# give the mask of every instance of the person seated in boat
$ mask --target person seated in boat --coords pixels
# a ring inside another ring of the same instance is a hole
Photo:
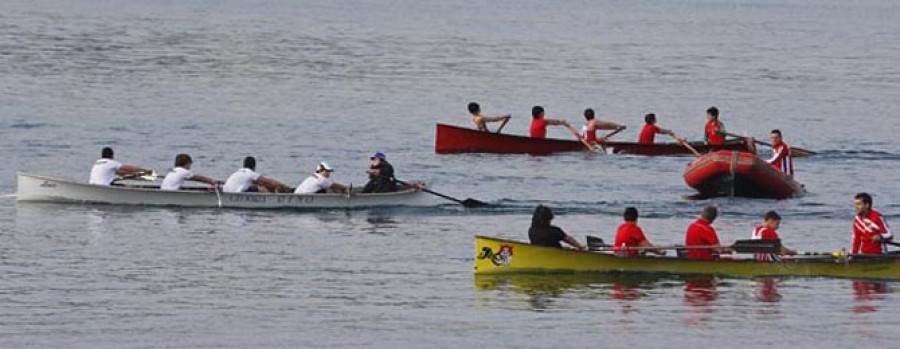
[[[583,115],[586,121],[582,128],[582,136],[587,141],[596,143],[600,141],[596,135],[596,130],[624,130],[628,127],[624,125],[595,118],[595,113],[593,109],[589,108],[584,111]]]
[[[398,191],[397,181],[394,177],[394,170],[391,164],[386,159],[386,155],[381,152],[377,152],[369,159],[373,160],[367,172],[369,176],[369,181],[363,188],[362,193],[373,193],[394,192]]]
[[[791,152],[790,148],[783,140],[781,130],[775,129],[770,132],[770,138],[772,142],[773,157],[766,161],[786,174],[792,177],[794,173],[793,168]]]
[[[714,106],[707,109],[707,122],[705,126],[704,139],[705,143],[711,145],[719,145],[725,143],[725,136],[726,130],[724,124],[719,119],[719,110]]]
[[[511,115],[493,116],[485,116],[481,115],[481,110],[479,104],[474,102],[468,103],[468,110],[472,115],[472,120],[477,130],[485,132],[490,132],[487,126],[487,123],[496,122],[503,122],[500,127],[501,129],[506,122],[511,119]]]
[[[334,192],[348,192],[348,187],[342,184],[336,182],[329,177],[334,170],[330,165],[324,162],[320,162],[317,166],[315,173],[311,176],[305,179],[296,189],[293,193],[302,194],[329,193]]]
[[[756,226],[753,231],[751,237],[752,240],[773,240],[780,239],[777,230],[779,227],[782,220],[781,216],[776,211],[770,211],[765,214],[763,223]],[[757,261],[764,262],[780,261],[782,255],[795,255],[797,252],[782,245],[779,254],[767,253],[755,253],[754,257]]]
[[[538,205],[533,213],[532,222],[528,232],[531,245],[562,248],[560,241],[564,242],[578,250],[586,251],[586,248],[572,237],[568,235],[561,229],[550,224],[554,216],[550,208],[542,205]]]
[[[690,224],[686,233],[685,244],[688,259],[717,259],[720,255],[732,252],[729,247],[710,247],[719,245],[717,233],[712,224],[717,217],[718,209],[714,206],[707,206],[702,209],[700,216],[696,221]],[[704,248],[690,248],[694,246],[704,246]]]
[[[673,131],[666,129],[661,128],[656,125],[657,120],[654,113],[650,113],[645,115],[645,124],[642,129],[640,133],[638,143],[643,144],[651,144],[655,143],[655,134],[664,134],[669,135],[681,142],[685,141],[679,138]]]
[[[153,169],[147,169],[131,165],[125,165],[117,161],[113,160],[114,154],[113,149],[109,147],[104,147],[101,151],[101,158],[96,161],[92,167],[89,179],[89,184],[108,186],[115,180],[117,175],[146,174],[152,173]]]
[[[546,119],[544,116],[544,108],[540,106],[534,106],[532,110],[532,117],[533,117],[530,128],[530,136],[533,138],[546,138],[546,127],[549,125],[558,125],[569,126],[568,122],[564,120],[550,119]]]
[[[174,191],[182,189],[183,184],[187,180],[202,182],[215,186],[221,183],[221,182],[209,177],[195,174],[191,171],[192,159],[188,154],[181,153],[175,157],[175,167],[167,173],[160,186],[160,190]]]
[[[855,209],[856,213],[853,224],[853,237],[852,254],[883,254],[887,253],[886,242],[892,241],[893,237],[888,224],[880,212],[873,209],[873,202],[870,194],[863,192],[855,195]]]
[[[222,191],[228,193],[255,192],[275,192],[288,193],[292,191],[292,188],[278,181],[255,172],[256,168],[256,162],[255,158],[251,156],[246,156],[243,161],[243,167],[232,174],[227,178],[222,188]]]
[[[624,222],[618,228],[614,245],[614,250],[617,255],[632,257],[642,255],[647,251],[653,252],[658,255],[665,255],[666,251],[662,249],[652,249],[653,246],[645,236],[642,230],[637,224],[639,213],[635,207],[627,207],[624,212]],[[645,249],[631,249],[640,247]]]

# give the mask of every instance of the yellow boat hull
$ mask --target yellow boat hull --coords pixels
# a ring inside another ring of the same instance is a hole
[[[526,243],[488,237],[476,236],[474,271],[476,275],[546,272],[613,272],[721,275],[740,277],[783,276],[830,277],[864,279],[900,279],[900,256],[865,256],[848,259],[827,256],[819,258],[801,258],[778,262],[760,262],[750,259],[693,260],[674,257],[620,257],[605,253],[587,252],[548,247],[536,246]]]

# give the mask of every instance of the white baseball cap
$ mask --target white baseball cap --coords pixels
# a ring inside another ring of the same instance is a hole
[[[316,172],[326,171],[329,172],[334,172],[334,168],[329,165],[328,163],[324,162],[320,162],[317,167]]]

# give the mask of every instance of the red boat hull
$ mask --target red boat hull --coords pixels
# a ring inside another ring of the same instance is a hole
[[[435,147],[435,152],[441,154],[472,153],[525,154],[544,155],[559,152],[587,151],[587,147],[582,143],[576,140],[550,139],[543,139],[524,136],[501,134],[479,131],[472,129],[442,124],[437,124]],[[627,154],[652,156],[665,155],[693,155],[688,149],[677,143],[665,143],[643,144],[631,142],[603,142],[598,144],[606,151],[616,154]],[[755,149],[744,140],[737,140],[713,147],[700,143],[690,143],[700,152],[723,149],[745,152],[755,152]]]
[[[687,166],[684,175],[685,182],[690,186],[700,191],[702,195],[709,197],[722,196],[736,196],[758,198],[770,198],[781,199],[798,196],[804,193],[803,186],[773,166],[753,154],[731,151],[717,151],[699,158]]]

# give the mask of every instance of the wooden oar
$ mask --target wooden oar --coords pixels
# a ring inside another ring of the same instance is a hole
[[[569,129],[572,134],[590,151],[598,152],[599,150],[592,145],[581,136],[575,128],[568,124],[564,124],[565,127]]]
[[[510,115],[510,117],[506,117],[501,123],[497,130],[493,133],[495,133],[499,134],[501,131],[509,121],[511,117]]]
[[[613,131],[602,137],[600,139],[607,140],[611,137],[625,130],[624,128],[622,129],[618,129]]]
[[[482,207],[491,206],[491,204],[485,202],[470,198],[464,200],[460,200],[456,198],[440,193],[433,191],[423,187],[419,187],[419,190],[448,200],[453,201],[460,204],[465,207],[470,208]],[[413,186],[412,184],[403,181],[397,180],[397,182],[406,186]]]
[[[682,145],[692,152],[695,156],[700,157],[703,155],[698,151],[685,140],[684,139],[680,139],[673,134],[669,135],[672,137]]]
[[[797,147],[790,146],[791,151],[791,155],[795,157],[803,157],[815,155],[818,153],[816,152]],[[775,147],[770,143],[765,142],[754,139],[752,140],[757,144],[764,145],[770,147]],[[746,138],[746,137],[731,133],[723,133],[728,136],[740,138]]]
[[[673,250],[682,249],[686,250],[695,249],[712,249],[729,248],[735,252],[740,253],[780,253],[782,247],[780,239],[767,239],[765,240],[738,240],[733,244],[729,246],[725,245],[718,245],[686,246],[681,245],[659,246],[633,247],[624,247],[624,250],[637,250],[637,251],[658,249],[665,250]],[[615,246],[606,246],[595,249],[591,251],[615,251]]]

